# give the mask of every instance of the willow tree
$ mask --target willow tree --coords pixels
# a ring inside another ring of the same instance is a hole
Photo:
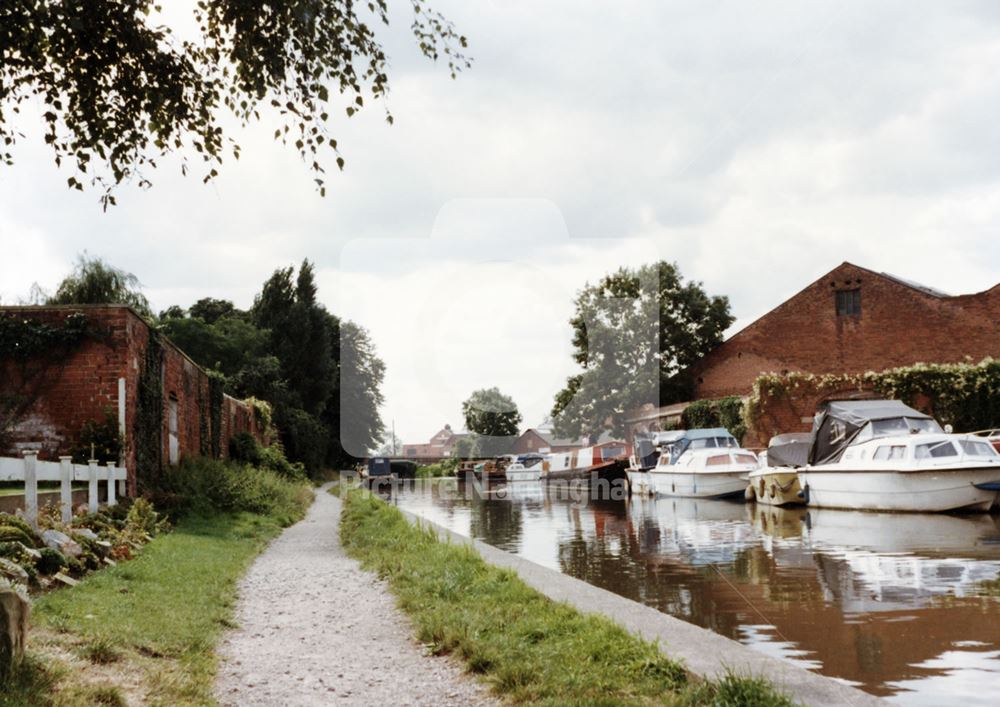
[[[388,60],[377,30],[390,24],[387,0],[285,0],[278,2],[249,2],[245,0],[198,0],[189,4],[197,29],[194,37],[180,39],[177,28],[186,23],[173,2],[167,14],[155,0],[34,0],[0,3],[0,161],[13,164],[13,145],[23,136],[16,117],[25,102],[40,108],[45,143],[52,149],[57,165],[67,162],[73,171],[68,186],[83,190],[86,184],[102,189],[103,206],[115,203],[112,188],[126,180],[150,186],[149,171],[168,153],[180,151],[183,172],[187,174],[189,147],[201,157],[200,171],[206,182],[216,176],[225,156],[240,157],[240,145],[222,128],[228,114],[242,125],[261,120],[263,111],[272,113],[277,122],[274,138],[294,146],[313,173],[318,190],[324,192],[324,151],[343,169],[344,161],[335,138],[326,129],[331,111],[344,111],[350,117],[370,100],[383,98],[389,89]],[[411,30],[420,51],[431,60],[446,62],[452,77],[470,64],[463,52],[467,42],[442,15],[429,8],[424,0],[412,0]]]

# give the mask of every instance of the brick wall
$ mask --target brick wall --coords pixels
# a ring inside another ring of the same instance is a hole
[[[125,379],[125,441],[124,460],[129,472],[129,493],[136,492],[136,446],[138,419],[137,412],[139,381],[150,339],[150,326],[132,310],[123,306],[63,306],[57,307],[0,307],[0,316],[18,316],[44,323],[59,324],[72,312],[83,312],[94,335],[86,337],[70,355],[48,371],[34,405],[13,431],[11,444],[0,455],[15,455],[23,448],[41,448],[40,458],[53,459],[62,454],[69,454],[78,446],[80,431],[88,420],[102,420],[108,412],[118,418],[118,378]],[[161,435],[163,460],[166,465],[172,459],[171,446],[176,449],[175,459],[207,453],[211,451],[211,419],[208,375],[167,339],[161,337],[163,417]],[[223,457],[228,455],[228,439],[240,432],[250,432],[260,441],[265,442],[250,406],[225,395],[222,408],[221,451]],[[0,372],[0,395],[18,387],[18,368],[8,364]]]
[[[920,363],[979,361],[987,356],[1000,357],[1000,285],[978,294],[941,298],[886,276],[845,262],[729,339],[693,368],[697,399],[748,394],[757,375],[765,372],[858,373]],[[836,291],[858,288],[862,294],[860,316],[837,316],[835,304]]]
[[[8,449],[0,450],[0,454],[16,454],[27,448],[40,448],[40,457],[51,459],[70,452],[78,443],[80,431],[87,421],[103,419],[108,412],[117,417],[118,406],[118,379],[126,375],[127,326],[121,313],[105,309],[89,309],[85,311],[89,328],[95,335],[84,338],[74,352],[64,359],[57,358],[45,366],[40,360],[27,362],[27,366],[36,373],[37,381],[28,395],[36,393],[41,397],[11,434],[12,441]],[[0,308],[0,316],[18,316],[53,326],[61,326],[68,316],[80,308]],[[20,366],[8,362],[3,368],[0,380],[0,395],[26,392],[21,388],[25,377]]]

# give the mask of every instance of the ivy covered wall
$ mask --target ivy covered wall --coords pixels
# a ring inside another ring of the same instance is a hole
[[[772,435],[785,432],[808,431],[809,422],[819,405],[828,400],[858,398],[893,398],[932,415],[942,424],[951,424],[956,431],[967,432],[1000,427],[1000,360],[987,358],[978,363],[920,364],[875,372],[839,375],[817,375],[800,373],[778,374],[770,373],[758,377],[743,412],[744,421],[754,438],[764,445]]]

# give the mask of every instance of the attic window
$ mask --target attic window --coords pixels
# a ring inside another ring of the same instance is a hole
[[[839,290],[835,293],[836,301],[836,312],[838,316],[859,316],[861,313],[861,291],[859,287],[851,290]]]

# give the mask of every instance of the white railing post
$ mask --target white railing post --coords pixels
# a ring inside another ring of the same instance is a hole
[[[117,503],[115,490],[115,480],[116,464],[113,462],[108,462],[107,465],[108,474],[107,487],[107,506],[115,506]]]
[[[91,458],[88,462],[88,509],[90,513],[96,513],[98,510],[98,461]]]
[[[38,450],[23,450],[25,501],[25,513],[28,521],[33,528],[38,529],[38,508],[36,463]]]
[[[60,456],[60,489],[61,517],[63,523],[69,523],[72,518],[72,467],[71,456]]]

